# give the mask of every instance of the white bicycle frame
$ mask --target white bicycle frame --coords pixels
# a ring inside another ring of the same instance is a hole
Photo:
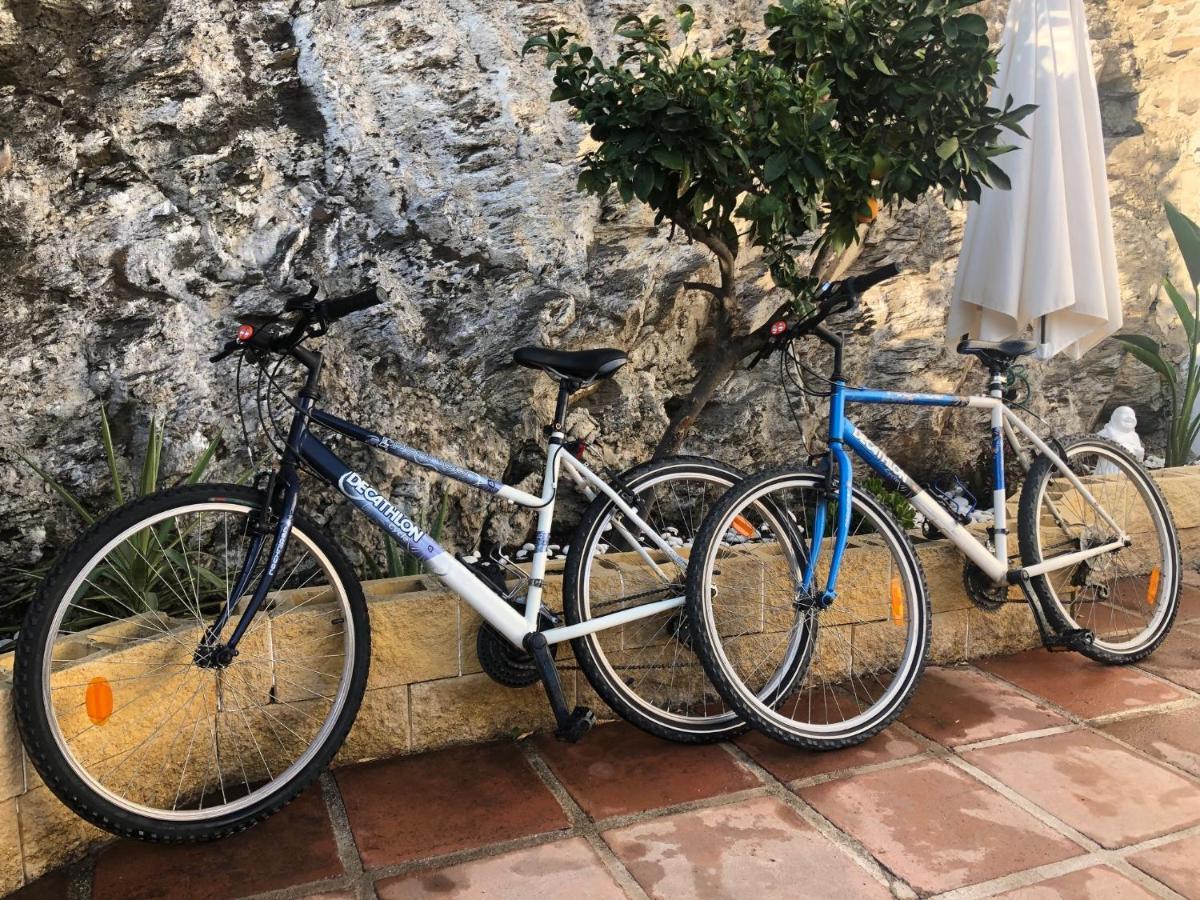
[[[908,394],[843,387],[834,390],[831,423],[831,443],[836,463],[848,469],[849,461],[843,444],[851,449],[871,467],[886,478],[901,484],[909,494],[909,502],[995,582],[1021,583],[1027,579],[1061,569],[1129,545],[1130,538],[1094,497],[1083,482],[1058,455],[1005,404],[1001,391],[994,386],[989,395],[964,397],[948,395]],[[993,439],[994,473],[993,498],[993,547],[991,551],[909,475],[863,434],[844,414],[844,406],[850,403],[960,407],[990,410]],[[1038,451],[1050,460],[1112,531],[1115,536],[1109,543],[1057,556],[1034,565],[1009,570],[1007,498],[1004,475],[1003,441],[1007,440],[1019,456],[1025,457],[1017,433],[1028,439]]]
[[[311,409],[311,420],[410,462],[492,494],[499,498],[538,512],[535,541],[522,615],[468,567],[438,545],[429,534],[333,454],[322,442],[306,431],[296,441],[299,458],[332,484],[376,524],[424,562],[426,569],[471,606],[478,614],[516,647],[523,647],[526,635],[537,631],[549,551],[548,546],[562,468],[591,499],[597,492],[608,497],[629,523],[644,535],[652,546],[648,548],[632,537],[623,525],[615,526],[665,583],[673,581],[653,558],[652,548],[662,552],[671,563],[685,570],[687,563],[643,518],[625,498],[579,459],[564,451],[565,433],[555,429],[550,436],[540,497],[455,465],[372,432],[320,410]],[[572,626],[561,626],[542,631],[547,643],[554,644],[682,607],[686,599],[682,595],[615,612]]]

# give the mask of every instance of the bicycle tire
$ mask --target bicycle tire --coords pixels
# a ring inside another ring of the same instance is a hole
[[[1078,652],[1095,661],[1111,665],[1128,665],[1139,661],[1152,654],[1168,635],[1178,611],[1182,580],[1182,561],[1177,528],[1162,493],[1143,465],[1118,444],[1095,435],[1079,435],[1061,442],[1069,463],[1072,452],[1094,452],[1115,458],[1126,467],[1126,473],[1139,490],[1151,516],[1156,518],[1167,538],[1162,549],[1164,556],[1159,574],[1162,614],[1145,630],[1151,632],[1133,648],[1117,650],[1098,635],[1095,642],[1078,646]],[[1020,498],[1018,532],[1022,561],[1027,567],[1043,562],[1044,556],[1039,528],[1041,503],[1049,478],[1059,470],[1048,456],[1042,455],[1033,463]],[[1083,627],[1062,604],[1048,574],[1031,578],[1032,587],[1051,625],[1061,631]]]
[[[140,524],[173,509],[184,510],[206,504],[226,505],[251,512],[261,509],[266,495],[252,488],[227,484],[198,484],[161,491],[125,505],[96,522],[78,538],[48,576],[32,602],[19,635],[14,668],[14,705],[19,732],[31,762],[50,790],[67,806],[90,823],[119,836],[161,843],[196,842],[219,839],[247,829],[279,811],[311,784],[332,760],[354,722],[365,688],[370,658],[370,630],[366,606],[358,580],[338,545],[300,511],[294,519],[293,540],[306,539],[326,557],[344,589],[344,603],[354,626],[348,690],[326,738],[303,767],[244,808],[221,815],[189,821],[170,821],[126,809],[102,795],[77,771],[56,738],[51,712],[45,703],[44,662],[59,608],[72,602],[65,594],[83,571],[105,547]]]
[[[605,703],[626,721],[651,734],[674,742],[697,744],[720,741],[745,731],[745,726],[736,715],[686,717],[672,713],[641,696],[610,660],[601,643],[601,635],[593,634],[574,639],[571,644],[575,657],[588,682]],[[587,508],[572,539],[564,574],[563,590],[565,618],[570,626],[589,620],[590,601],[589,567],[596,558],[597,545],[604,540],[604,528],[616,508],[608,497],[600,495]],[[722,492],[744,476],[740,470],[714,460],[689,456],[680,456],[644,463],[622,474],[622,482],[633,493],[675,480],[712,480]],[[686,639],[677,629],[670,639],[676,652]],[[684,666],[693,655],[684,647]],[[680,572],[680,594],[684,573]]]

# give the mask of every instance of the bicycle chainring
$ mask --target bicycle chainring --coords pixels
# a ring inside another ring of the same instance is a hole
[[[539,682],[539,675],[531,657],[527,652],[514,646],[489,624],[485,622],[480,625],[477,636],[477,654],[482,670],[496,682],[507,687],[518,688],[529,686]],[[557,645],[550,645],[552,656],[557,656]]]
[[[963,581],[965,590],[972,603],[984,611],[995,612],[1009,602],[1008,595],[1009,588],[1007,584],[996,585],[981,569],[972,563],[965,562],[963,572]]]

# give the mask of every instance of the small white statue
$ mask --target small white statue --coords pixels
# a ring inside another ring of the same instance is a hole
[[[1145,456],[1145,446],[1136,431],[1137,417],[1133,409],[1127,406],[1120,406],[1113,411],[1107,424],[1098,432],[1098,436],[1111,440],[1124,448],[1140,462]],[[1101,460],[1097,465],[1095,473],[1099,475],[1117,474],[1116,466]]]

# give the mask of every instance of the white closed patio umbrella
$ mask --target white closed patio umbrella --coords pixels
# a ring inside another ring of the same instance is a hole
[[[1082,0],[1010,0],[992,106],[1001,106],[1010,94],[1015,105],[1036,104],[1038,108],[1021,123],[1030,140],[1018,140],[1019,149],[996,159],[1013,183],[1010,191],[985,189],[980,202],[970,207],[947,326],[947,341],[953,345],[965,334],[984,340],[1001,340],[1031,332],[1043,359],[1063,352],[1076,359],[1123,325],[1099,105]]]

